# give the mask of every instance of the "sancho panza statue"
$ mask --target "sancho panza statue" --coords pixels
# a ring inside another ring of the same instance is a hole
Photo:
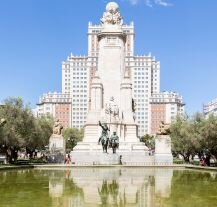
[[[115,133],[117,132],[113,132],[113,133],[110,138],[110,146],[112,149],[114,154],[115,152],[116,154],[116,150],[119,146],[119,138],[117,134]]]
[[[54,124],[53,129],[53,134],[56,135],[62,135],[63,126],[62,125],[59,120],[60,119],[57,119]]]

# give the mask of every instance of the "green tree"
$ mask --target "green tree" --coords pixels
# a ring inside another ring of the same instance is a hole
[[[1,138],[0,142],[3,149],[7,154],[9,158],[9,162],[10,161],[17,158],[17,152],[19,148],[25,145],[26,141],[31,135],[32,129],[34,126],[34,118],[30,109],[26,106],[25,107],[21,98],[9,98],[4,101],[4,105],[1,107],[0,112],[0,116],[6,118],[7,122],[1,130]]]
[[[48,144],[48,139],[52,132],[52,120],[46,119],[44,117],[37,119],[33,116],[31,109],[27,106],[24,106],[23,100],[20,98],[9,98],[4,101],[2,106],[0,108],[0,117],[6,119],[6,124],[2,127],[0,127],[0,151],[6,153],[9,161],[16,160],[18,150],[22,148],[26,148],[29,152],[33,152],[37,148],[42,148]]]
[[[54,120],[50,117],[39,117],[41,118],[36,118],[34,121],[34,127],[32,128],[32,132],[31,134],[26,141],[25,146],[28,152],[31,155],[36,149],[41,150],[45,148],[45,146],[49,144],[49,139],[52,133],[53,121]]]
[[[65,139],[66,143],[66,149],[70,150],[74,150],[73,149],[77,144],[77,142],[82,141],[84,134],[84,130],[82,129],[78,130],[80,129],[74,128],[68,128],[64,130],[63,135]]]
[[[150,136],[149,134],[146,134],[142,137],[141,137],[140,141],[145,143],[145,144],[148,148],[153,149],[155,148],[155,143],[154,136]]]
[[[201,129],[204,124],[204,123],[206,120],[203,114],[199,113],[195,113],[191,118],[189,121],[189,126],[190,130],[189,135],[189,139],[191,143],[191,151],[192,159],[196,154],[201,158],[203,154],[203,152],[201,142],[202,138],[203,139],[201,135]]]
[[[170,128],[171,132],[172,148],[174,154],[178,154],[182,155],[185,161],[189,161],[190,156],[195,157],[193,156],[198,155],[201,159],[205,154],[208,166],[209,164],[209,160],[211,156],[217,157],[217,117],[211,114],[207,119],[203,114],[197,113],[190,118],[184,118],[178,117],[176,121],[172,124]]]
[[[172,148],[173,154],[178,155],[180,154],[184,159],[187,162],[189,162],[190,155],[195,151],[194,148],[192,137],[193,133],[192,125],[190,123],[189,119],[186,117],[177,117],[177,118],[176,122],[173,122],[170,127],[170,133],[172,144]]]
[[[202,127],[201,125],[200,132],[201,137],[200,140],[201,144],[201,148],[208,158],[209,160],[211,158],[209,157],[214,156],[216,160],[217,158],[217,117],[212,114],[211,115],[210,114],[206,120],[205,118]],[[208,159],[208,163],[209,161]]]

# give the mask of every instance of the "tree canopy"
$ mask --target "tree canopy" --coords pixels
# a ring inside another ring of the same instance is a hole
[[[66,143],[66,149],[70,150],[74,150],[73,149],[77,144],[77,142],[82,141],[84,134],[84,130],[82,129],[78,130],[80,129],[74,128],[68,128],[64,130],[63,135],[65,139]]]
[[[189,161],[190,156],[194,157],[197,154],[200,158],[205,155],[210,157],[213,156],[217,159],[217,117],[211,114],[207,117],[199,113],[197,113],[191,117],[178,117],[176,121],[172,123],[170,129],[171,133],[172,147],[173,153],[182,155],[185,161]]]
[[[7,122],[2,126],[0,128],[0,151],[7,153],[10,158],[16,159],[16,153],[18,149],[24,148],[31,151],[44,148],[44,146],[48,144],[50,135],[52,134],[52,127],[53,123],[52,119],[47,117],[35,118],[29,106],[25,106],[21,98],[7,98],[0,107],[0,119],[4,118]]]

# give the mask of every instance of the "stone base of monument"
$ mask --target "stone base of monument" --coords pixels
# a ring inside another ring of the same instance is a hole
[[[118,154],[112,154],[112,152],[104,153],[103,152],[91,151],[87,152],[89,151],[84,152],[72,151],[70,154],[71,162],[77,165],[116,165],[120,164],[120,159]],[[110,151],[109,149],[108,151]]]
[[[61,135],[52,134],[49,140],[49,153],[50,153],[48,157],[48,162],[53,163],[64,163],[65,151],[65,141],[63,136]]]
[[[134,151],[144,151],[148,152],[148,148],[147,147],[144,143],[140,142],[120,142],[119,145],[118,151],[125,151],[129,152]],[[102,151],[102,147],[101,144],[98,144],[94,142],[78,142],[75,148],[74,147],[74,151]]]
[[[172,165],[173,163],[173,157],[171,151],[171,139],[169,135],[157,135],[157,137],[155,139],[155,165]]]
[[[154,157],[149,155],[149,153],[148,149],[145,145],[144,143],[138,143],[140,142],[132,143],[124,143],[124,142],[119,144],[119,148],[117,149],[116,154],[113,154],[112,149],[108,147],[108,153],[104,153],[102,149],[102,146],[95,143],[87,143],[81,142],[73,149],[75,150],[70,153],[71,160],[73,164],[80,165],[114,165],[118,164],[127,165],[135,165],[150,166],[154,165]]]
[[[154,159],[155,165],[160,165],[158,166],[163,165],[172,165],[173,163],[173,158],[172,154],[155,154]]]
[[[114,154],[109,150],[108,149],[108,153],[90,151],[88,152],[83,152],[73,151],[70,153],[71,161],[73,164],[78,165],[116,165],[137,166],[153,166],[155,165],[154,161],[154,156],[150,156],[145,152],[134,152],[136,151],[128,152],[121,152],[119,151]]]
[[[133,166],[153,166],[154,164],[154,156],[149,155],[149,153],[145,151],[140,151],[122,152],[118,151],[120,152],[117,152],[121,158],[121,163],[122,165]]]
[[[51,135],[51,136],[49,140],[49,149],[50,151],[55,150],[62,151],[60,152],[65,152],[65,141],[63,136],[62,135],[58,135],[55,134]]]
[[[150,152],[144,143],[138,142],[120,142],[119,147],[114,155],[111,148],[108,148],[108,153],[103,153],[102,146],[92,142],[80,142],[74,149],[70,154],[72,163],[78,165],[113,165],[118,164],[130,166],[167,166],[173,164],[173,157],[171,151],[171,140],[169,135],[158,135],[155,140],[155,152],[154,156],[150,154]]]

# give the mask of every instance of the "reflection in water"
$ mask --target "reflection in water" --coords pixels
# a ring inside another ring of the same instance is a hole
[[[156,206],[156,196],[165,198],[170,196],[170,191],[171,181],[173,173],[173,169],[162,169],[140,168],[76,168],[69,171],[65,171],[65,180],[54,174],[58,172],[52,171],[49,180],[49,194],[54,200],[53,206],[58,203],[57,206],[62,205],[68,207],[74,206],[81,207],[85,206],[116,207],[124,207],[128,206],[135,207],[152,207]],[[66,189],[69,189],[69,185],[73,193],[66,197]]]
[[[112,183],[108,183],[107,180],[104,180],[102,184],[101,190],[100,188],[98,188],[98,192],[101,199],[101,202],[102,206],[109,206],[107,205],[111,202],[114,206],[118,206],[118,199],[119,189],[118,189],[119,187],[116,181],[117,180],[112,180]],[[120,201],[121,203],[121,200]]]
[[[16,207],[43,206],[48,207],[187,207],[205,207],[212,207],[216,206],[217,200],[216,191],[217,193],[217,173],[213,172],[194,171],[186,170],[175,170],[167,168],[88,168],[79,168],[57,169],[17,170],[13,171],[0,172],[0,207],[7,207],[5,206]]]

